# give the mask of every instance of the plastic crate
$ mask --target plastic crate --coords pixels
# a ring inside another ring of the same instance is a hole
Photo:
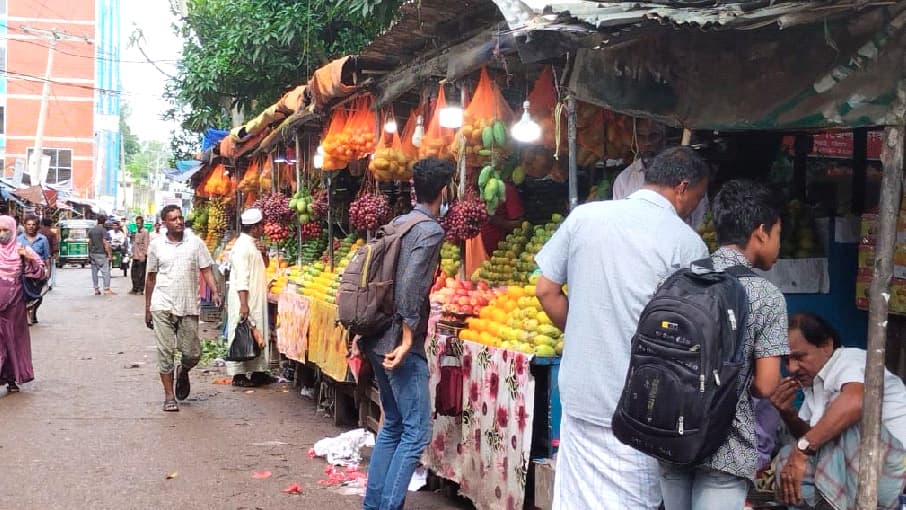
[[[200,307],[200,311],[199,320],[203,322],[220,322],[222,318],[223,312],[222,308],[211,304],[209,305],[203,304]]]

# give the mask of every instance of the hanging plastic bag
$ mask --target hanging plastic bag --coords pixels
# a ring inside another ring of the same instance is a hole
[[[410,163],[418,159],[419,155],[419,149],[413,143],[413,136],[415,132],[419,116],[422,115],[423,109],[419,106],[411,110],[400,136],[401,140],[401,149],[406,156]]]
[[[482,67],[479,80],[470,102],[464,113],[464,122],[454,141],[452,150],[457,157],[461,151],[465,151],[466,161],[469,166],[479,166],[487,163],[493,160],[503,161],[510,152],[507,127],[513,118],[513,111],[506,102],[495,82],[490,78],[486,68]]]
[[[251,360],[256,358],[261,354],[261,349],[255,337],[251,323],[246,319],[242,319],[237,325],[235,330],[234,339],[230,345],[229,350],[225,358],[226,361],[239,362]]]
[[[453,130],[441,127],[439,120],[439,111],[447,106],[443,84],[438,88],[438,93],[433,112],[420,146],[419,147],[419,159],[434,158],[453,160],[453,156],[450,150],[450,145],[453,140]]]

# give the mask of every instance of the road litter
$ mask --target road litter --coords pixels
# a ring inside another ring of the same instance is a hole
[[[257,472],[253,472],[252,477],[252,478],[257,479],[265,479],[270,478],[272,474],[271,471],[264,470],[266,471]]]
[[[312,449],[313,456],[322,457],[326,457],[327,462],[332,465],[337,465],[351,467],[358,466],[361,461],[360,451],[362,447],[373,447],[375,444],[375,436],[370,432],[362,428],[360,428],[342,434],[338,436],[322,439],[316,442]]]
[[[173,472],[168,473],[165,478],[166,480],[170,480],[175,479],[178,477],[178,473],[177,471],[173,471]]]
[[[282,446],[287,445],[289,444],[284,442],[273,440],[271,441],[262,442],[256,443],[252,443],[251,446],[267,447],[270,446]]]
[[[280,491],[287,494],[296,495],[301,494],[302,490],[301,486],[297,483],[293,483],[293,484]]]

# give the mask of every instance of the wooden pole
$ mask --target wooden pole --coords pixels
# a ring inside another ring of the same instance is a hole
[[[578,204],[578,184],[577,137],[577,124],[576,101],[571,94],[567,99],[568,141],[568,175],[569,197],[569,207],[572,211]]]
[[[687,128],[684,128],[682,132],[682,136],[681,143],[682,146],[687,146],[691,144],[692,136],[692,130]]]
[[[296,190],[297,193],[302,190],[301,170],[302,160],[302,155],[300,151],[300,143],[299,138],[300,134],[298,130],[294,131],[295,155],[295,168]],[[296,263],[301,266],[302,247],[302,236],[301,225],[297,230],[297,258]]]
[[[853,214],[860,215],[864,213],[865,205],[865,198],[867,167],[867,148],[868,128],[855,128],[852,133],[853,141],[852,165],[853,170],[852,189],[852,205],[851,210]]]
[[[860,510],[875,510],[877,506],[877,486],[882,453],[879,449],[879,438],[881,414],[889,300],[897,222],[900,206],[903,169],[903,148],[904,137],[903,126],[885,127],[882,154],[883,172],[878,219],[878,230],[873,278],[870,289],[868,339],[861,430],[860,468],[856,508]]]

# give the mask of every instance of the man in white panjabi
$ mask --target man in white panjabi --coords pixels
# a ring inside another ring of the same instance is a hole
[[[234,340],[236,327],[242,318],[248,318],[254,327],[258,329],[266,343],[259,356],[249,361],[227,363],[227,373],[233,377],[232,382],[233,386],[248,387],[270,383],[270,377],[268,373],[269,353],[267,303],[267,280],[266,275],[267,255],[260,238],[263,233],[263,215],[260,209],[252,208],[245,211],[241,216],[242,232],[235,242],[229,256],[230,272],[227,295],[228,330],[228,345]]]

